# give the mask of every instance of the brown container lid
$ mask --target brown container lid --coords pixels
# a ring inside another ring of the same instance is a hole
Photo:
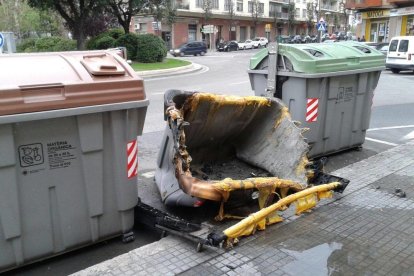
[[[88,106],[146,100],[143,81],[119,54],[115,49],[105,51],[88,51],[30,54],[0,55],[0,115],[6,115]]]

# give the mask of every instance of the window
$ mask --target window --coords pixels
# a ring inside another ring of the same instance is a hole
[[[397,50],[398,40],[392,40],[389,47],[389,51],[391,52],[395,52]]]
[[[147,24],[145,23],[139,23],[135,25],[137,26],[136,27],[135,29],[136,33],[142,34],[146,34],[147,32]]]
[[[262,13],[263,15],[264,11],[264,3],[259,3],[259,8],[258,6],[259,10],[258,9],[259,13]]]
[[[231,9],[232,4],[233,6],[233,1],[231,0],[225,0],[224,3],[224,10],[226,11],[230,11]]]
[[[408,50],[409,41],[407,40],[401,40],[399,46],[398,51],[401,52],[407,52]]]
[[[262,3],[254,1],[249,1],[248,4],[248,12],[251,13],[264,13],[264,3]]]
[[[211,0],[211,3],[212,7],[210,8],[214,9],[218,9],[219,7],[219,0]]]
[[[296,18],[300,17],[300,10],[301,9],[297,8],[295,10],[295,16]]]
[[[275,18],[281,17],[281,16],[280,12],[281,14],[282,9],[281,5],[278,5],[274,3],[269,3],[269,17],[277,17]]]
[[[237,0],[237,11],[242,12],[243,12],[243,1],[241,0]]]
[[[307,11],[308,10],[304,9],[302,11],[302,16],[303,18],[307,18]]]
[[[199,8],[203,8],[204,6],[204,1],[207,1],[206,4],[210,4],[211,5],[211,9],[218,9],[218,1],[220,0],[196,0],[196,7]]]

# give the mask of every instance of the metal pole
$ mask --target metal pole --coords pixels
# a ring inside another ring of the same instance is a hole
[[[318,17],[320,18],[317,18],[317,21],[318,23],[321,17],[321,4],[320,0],[318,0]],[[322,31],[318,31],[318,42],[321,43]]]

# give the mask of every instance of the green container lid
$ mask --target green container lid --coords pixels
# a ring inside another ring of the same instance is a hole
[[[385,64],[385,56],[379,51],[357,42],[349,41],[344,42],[326,43],[298,44],[278,44],[278,54],[289,60],[293,67],[294,72],[305,73],[309,74],[316,73],[323,73],[345,71],[360,69],[365,69],[383,67]],[[263,49],[254,55],[250,61],[250,69],[257,69],[258,65],[268,56],[268,49]]]

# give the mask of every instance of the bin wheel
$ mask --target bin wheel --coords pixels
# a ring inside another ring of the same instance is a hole
[[[134,241],[135,240],[135,236],[133,231],[126,233],[122,235],[122,242],[125,243],[129,243]]]
[[[202,251],[203,249],[203,244],[202,243],[198,243],[197,245],[196,252],[198,252],[198,253]]]

